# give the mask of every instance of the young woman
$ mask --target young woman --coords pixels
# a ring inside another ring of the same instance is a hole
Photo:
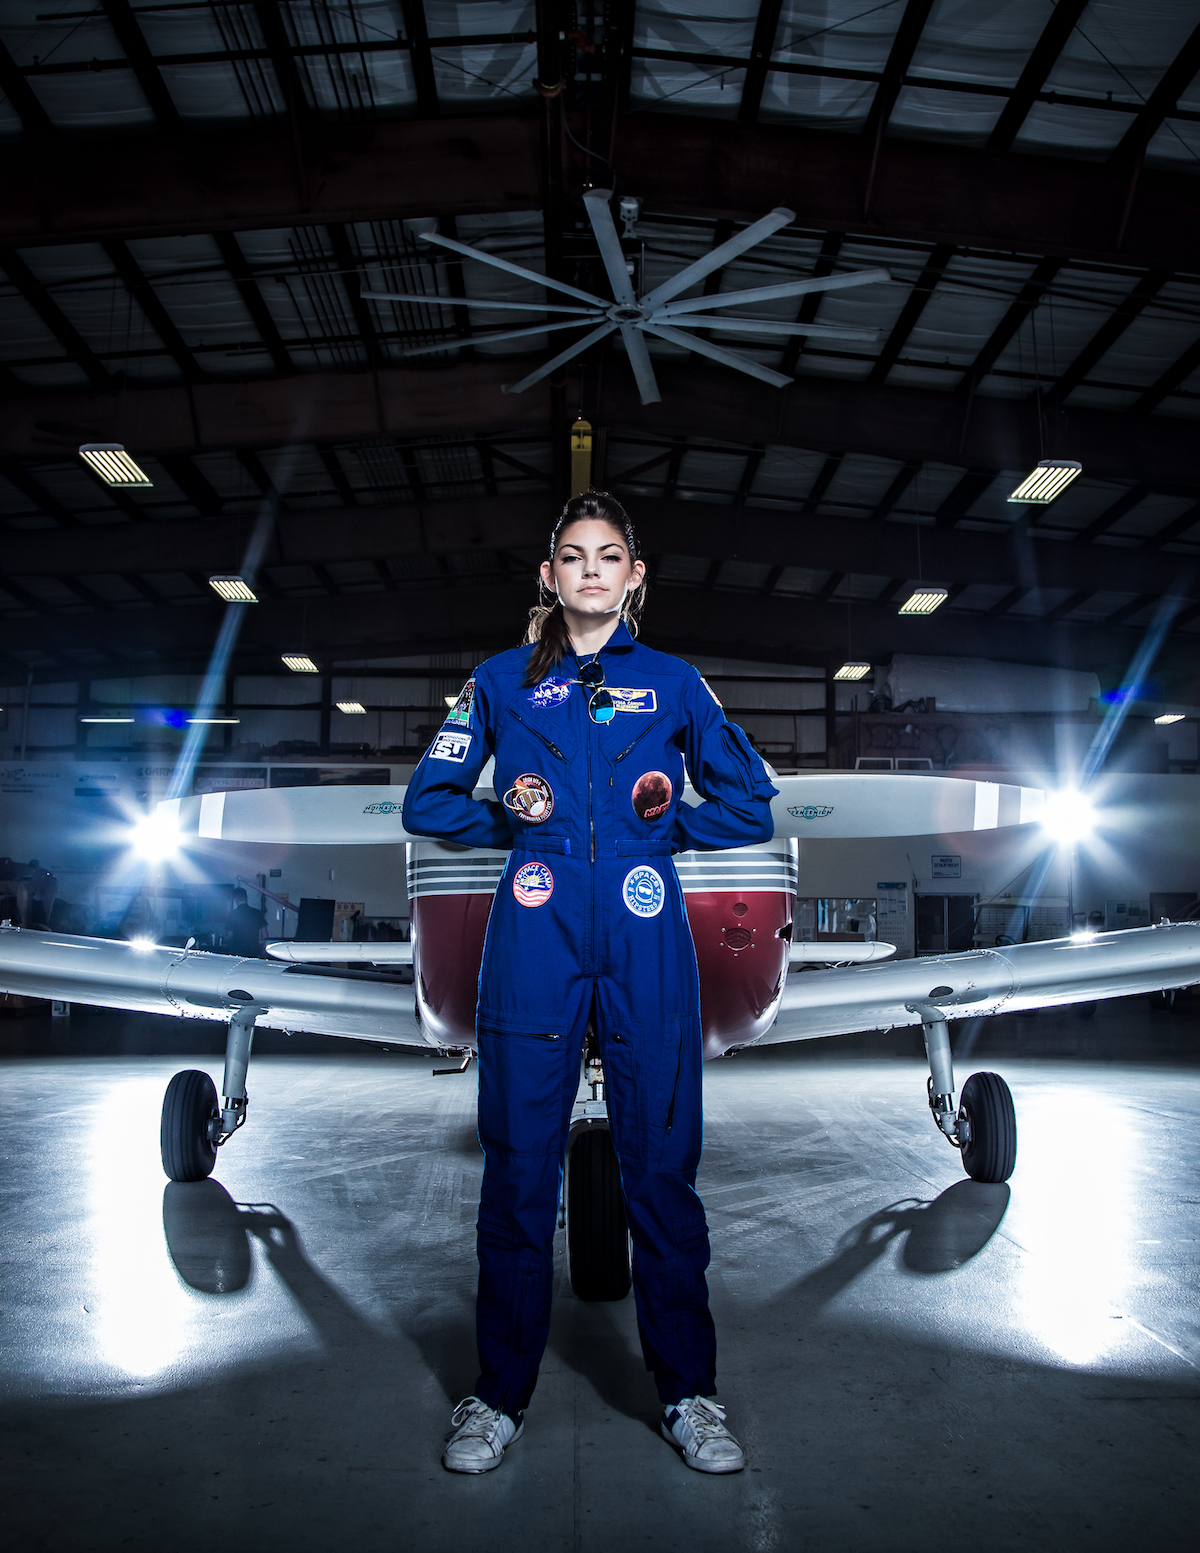
[[[701,1036],[698,970],[672,852],[741,846],[770,838],[772,786],[760,760],[694,668],[634,641],[645,573],[628,516],[613,496],[590,491],[566,503],[540,572],[547,602],[532,612],[527,646],[486,660],[470,679],[407,789],[403,823],[412,832],[471,846],[512,849],[490,913],[480,976],[477,1021],[480,1140],[486,1157],[478,1223],[477,1335],[480,1369],[474,1395],[459,1404],[442,1462],[453,1472],[490,1471],[520,1434],[549,1329],[555,1221],[567,1138],[586,1029],[590,1022],[603,1060],[610,1124],[634,1248],[633,1275],[641,1344],[664,1406],[662,1430],[691,1467],[707,1472],[738,1472],[745,1461],[715,1402],[715,1337],[705,1279],[710,1247],[703,1207],[694,1187],[701,1146]],[[471,797],[482,768],[494,754],[496,802]],[[681,803],[685,770],[703,803]]]

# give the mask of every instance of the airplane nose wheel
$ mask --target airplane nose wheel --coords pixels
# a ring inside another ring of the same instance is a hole
[[[957,1112],[954,1105],[954,1077],[946,1017],[939,1005],[923,1000],[906,1004],[909,1011],[919,1014],[929,1063],[928,1100],[935,1123],[951,1144],[960,1150],[965,1171],[973,1180],[995,1184],[1006,1181],[1015,1169],[1017,1142],[1015,1107],[1009,1087],[999,1074],[984,1072],[973,1074],[964,1084]]]
[[[174,1075],[165,1094],[161,1118],[160,1145],[163,1168],[169,1179],[180,1182],[195,1182],[209,1178],[215,1164],[217,1147],[211,1135],[213,1122],[219,1125],[220,1112],[214,1083],[207,1073],[197,1070],[185,1070]]]

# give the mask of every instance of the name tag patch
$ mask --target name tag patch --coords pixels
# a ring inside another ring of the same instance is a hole
[[[556,677],[549,677],[534,688],[528,698],[531,705],[540,709],[545,709],[560,706],[570,697],[571,681]]]
[[[475,681],[472,676],[466,683],[461,691],[455,704],[448,714],[445,721],[466,727],[470,727],[475,687]]]
[[[554,796],[549,783],[538,773],[526,773],[517,777],[512,786],[503,794],[503,801],[506,807],[521,820],[537,825],[545,822],[551,816],[554,806]]]
[[[535,908],[542,906],[550,899],[554,888],[552,871],[542,862],[530,862],[518,869],[513,878],[512,888],[515,899],[524,907]]]
[[[430,758],[450,761],[456,763],[464,762],[472,742],[472,735],[445,727],[436,737],[429,752]]]
[[[653,918],[661,912],[665,899],[665,888],[662,878],[654,869],[641,864],[628,872],[623,885],[623,898],[628,909],[635,915],[642,918]]]
[[[652,689],[639,689],[607,687],[613,699],[615,711],[625,713],[654,713],[657,709],[657,701],[656,692]]]

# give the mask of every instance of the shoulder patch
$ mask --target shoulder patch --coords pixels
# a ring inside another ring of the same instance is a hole
[[[464,763],[472,742],[472,735],[452,728],[443,728],[436,737],[429,751],[430,758],[450,761],[456,763]]]
[[[475,679],[471,676],[463,687],[454,705],[449,712],[445,721],[465,727],[471,727],[471,722],[475,689]]]
[[[723,710],[722,704],[703,675],[699,675],[700,681],[716,705]]]

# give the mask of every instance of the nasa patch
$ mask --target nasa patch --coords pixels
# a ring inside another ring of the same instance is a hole
[[[569,698],[572,682],[553,676],[544,680],[532,690],[528,698],[531,705],[540,710],[559,706]]]
[[[660,818],[670,807],[672,796],[672,784],[666,774],[659,771],[649,771],[639,777],[632,790],[632,805],[639,818],[648,823]]]
[[[519,868],[513,878],[512,888],[513,894],[518,903],[525,907],[534,908],[544,905],[551,897],[554,887],[553,875],[548,867],[540,862],[530,862]]]
[[[552,789],[546,779],[537,773],[525,773],[515,778],[513,785],[503,794],[503,801],[506,807],[521,820],[537,825],[545,822],[551,816],[554,806],[554,797]]]
[[[623,898],[627,907],[634,915],[644,918],[652,918],[661,912],[665,899],[665,888],[662,878],[654,869],[640,864],[628,873],[623,883]]]
[[[472,742],[472,735],[445,728],[437,735],[429,752],[430,758],[462,763],[465,759]]]
[[[466,683],[462,689],[454,705],[447,714],[447,722],[469,727],[471,722],[475,685],[475,681],[472,676]]]

